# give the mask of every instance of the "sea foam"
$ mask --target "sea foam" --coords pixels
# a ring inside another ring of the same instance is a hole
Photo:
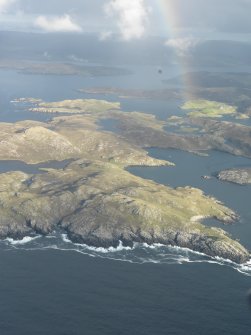
[[[168,246],[161,244],[134,243],[132,247],[126,246],[120,241],[117,247],[110,247],[106,248],[102,247],[95,247],[84,244],[74,243],[68,238],[67,234],[63,234],[55,232],[47,237],[43,237],[39,235],[32,237],[27,236],[20,240],[16,240],[8,237],[5,241],[7,245],[17,248],[19,247],[25,250],[59,250],[67,252],[76,252],[91,257],[96,257],[137,264],[144,264],[148,263],[161,264],[171,264],[206,263],[230,267],[244,275],[251,276],[251,260],[244,264],[237,264],[227,259],[216,257],[211,257],[203,253],[176,246]],[[39,239],[35,244],[31,243],[38,238]]]
[[[101,247],[96,247],[85,245],[87,244],[74,243],[68,238],[67,234],[62,234],[61,236],[62,240],[66,243],[70,243],[78,247],[81,247],[88,250],[100,253],[106,253],[117,252],[125,250],[133,250],[133,247],[123,246],[123,245],[122,241],[119,241],[119,243],[117,247],[112,247],[112,246],[107,248]]]
[[[41,236],[33,236],[35,237],[25,236],[27,237],[22,237],[24,238],[20,240],[16,240],[11,238],[6,238],[5,241],[12,245],[23,245],[31,242],[35,240]]]

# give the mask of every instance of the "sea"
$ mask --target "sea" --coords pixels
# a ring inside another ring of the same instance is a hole
[[[62,231],[56,231],[47,237],[36,235],[17,241],[9,239],[0,242],[0,335],[128,335],[224,335],[248,335],[251,330],[251,310],[248,304],[248,293],[251,288],[251,262],[240,266],[224,259],[210,257],[187,249],[160,245],[135,244],[131,249],[120,244],[117,248],[95,248],[79,244],[73,244]],[[0,70],[0,122],[14,122],[29,119],[47,122],[51,115],[29,112],[25,106],[21,109],[11,102],[16,98],[25,97],[41,98],[47,101],[81,98],[95,98],[121,102],[122,111],[138,111],[155,114],[159,119],[165,119],[172,115],[179,114],[182,101],[177,100],[119,99],[113,95],[95,95],[79,93],[78,88],[109,87],[137,89],[162,89],[166,87],[164,81],[180,74],[180,69],[173,67],[163,67],[161,75],[155,66],[130,66],[131,74],[111,77],[54,76],[50,75],[27,75],[8,70]],[[218,171],[229,168],[251,166],[251,160],[216,151],[210,151],[206,157],[177,150],[166,150],[155,148],[148,148],[149,155],[176,163],[176,167],[133,167],[127,168],[131,173],[172,187],[187,186],[198,187],[208,195],[215,197],[237,212],[241,218],[239,223],[225,226],[213,219],[207,220],[205,224],[221,227],[241,241],[247,248],[251,249],[251,208],[250,204],[251,188],[220,181],[215,177]],[[46,167],[61,168],[69,162],[51,162],[44,164],[30,165],[17,161],[0,162],[0,173],[16,170],[32,173],[39,173],[39,168]],[[105,130],[113,131],[112,121],[103,125]],[[202,179],[203,175],[211,175],[212,179]],[[251,72],[251,68],[244,71]]]

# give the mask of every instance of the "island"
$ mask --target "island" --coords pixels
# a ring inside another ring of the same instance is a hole
[[[232,169],[226,170],[219,172],[217,176],[219,180],[226,181],[234,183],[241,185],[244,185],[251,184],[251,168],[240,168],[236,169]]]
[[[111,87],[95,87],[91,88],[86,88],[78,89],[77,91],[84,94],[101,95],[113,95],[119,98],[128,99],[142,99],[159,100],[182,99],[182,93],[181,89],[175,88],[153,89],[140,89],[136,88],[130,89]]]
[[[193,117],[197,117],[216,118],[220,118],[226,115],[230,115],[235,114],[237,113],[237,109],[235,106],[231,106],[226,104],[214,101],[204,100],[190,100],[192,101],[187,101],[182,107],[183,110],[188,111],[188,116]]]
[[[192,110],[187,109],[187,114],[195,112],[199,116],[217,118],[230,117],[237,120],[248,120],[251,115],[251,93],[250,88],[251,78],[250,74],[242,72],[243,73],[215,72],[198,71],[194,72],[189,72],[177,77],[161,81],[167,86],[160,89],[148,89],[108,87],[95,87],[78,89],[78,92],[85,94],[100,95],[114,96],[125,99],[145,99],[169,101],[171,100],[180,102],[180,105],[191,106]],[[202,108],[203,112],[199,114],[198,113]],[[221,110],[217,107],[222,107]]]
[[[88,65],[78,64],[71,62],[44,61],[37,61],[37,62],[26,60],[16,60],[0,59],[0,69],[15,70],[19,73],[30,75],[55,75],[78,76],[91,77],[89,76],[97,77],[118,76],[131,74],[131,72],[125,68],[108,66],[94,65]]]
[[[165,84],[169,87],[185,87],[185,91],[183,95],[187,101],[187,97],[192,100],[200,99],[205,100],[216,101],[238,107],[238,112],[244,116],[242,117],[250,117],[251,95],[250,87],[251,81],[251,77],[250,73],[244,72],[217,72],[197,71],[195,72],[189,72],[177,77],[165,80]]]
[[[74,242],[103,247],[116,246],[120,243],[131,246],[136,242],[152,244],[157,243],[188,248],[213,257],[221,257],[237,263],[244,263],[250,259],[249,251],[222,229],[208,226],[202,220],[206,218],[215,218],[225,224],[233,223],[239,218],[233,211],[212,197],[205,195],[201,190],[190,187],[171,188],[136,176],[126,171],[126,167],[134,165],[149,166],[173,166],[172,162],[151,158],[135,136],[136,128],[129,137],[129,126],[132,122],[135,126],[139,125],[145,129],[164,133],[165,122],[158,120],[152,115],[140,113],[126,113],[120,110],[119,104],[96,100],[68,100],[50,103],[32,99],[19,99],[15,103],[25,104],[42,112],[51,113],[52,117],[48,122],[24,121],[10,124],[1,122],[0,133],[0,160],[19,160],[29,164],[35,164],[52,160],[71,160],[62,168],[42,168],[41,173],[31,174],[24,171],[14,171],[0,174],[0,235],[2,239],[9,237],[19,239],[32,234],[49,234],[57,229],[65,231],[70,239]],[[127,136],[104,130],[100,125],[100,121],[112,117],[127,125]],[[54,116],[61,111],[62,115]]]

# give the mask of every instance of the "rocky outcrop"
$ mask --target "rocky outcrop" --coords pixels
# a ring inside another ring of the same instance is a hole
[[[221,171],[217,176],[219,180],[226,181],[238,184],[243,185],[251,184],[251,168],[242,168],[238,169],[232,169]]]

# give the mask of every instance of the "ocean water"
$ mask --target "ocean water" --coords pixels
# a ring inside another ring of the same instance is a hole
[[[35,236],[18,241],[8,239],[0,243],[0,335],[46,334],[50,335],[115,334],[149,335],[156,334],[175,334],[179,335],[208,334],[248,335],[251,328],[251,312],[247,303],[247,291],[251,288],[250,265],[239,266],[225,260],[212,258],[184,249],[160,246],[135,245],[132,249],[121,246],[115,249],[90,248],[85,245],[77,245],[70,242],[62,232],[58,231],[47,237]],[[175,187],[189,185],[203,189],[205,193],[215,196],[240,214],[240,223],[224,227],[251,249],[250,234],[251,217],[250,208],[250,187],[219,182],[216,178],[205,180],[200,176],[214,174],[223,168],[250,165],[250,160],[212,151],[208,157],[202,157],[179,151],[170,150],[148,149],[152,156],[170,160],[176,163],[176,167],[148,168],[130,168],[131,173]],[[29,118],[46,121],[47,115],[30,113],[24,109],[19,111],[9,101],[15,98],[31,96],[48,100],[88,97],[77,92],[80,87],[109,86],[143,88],[161,88],[163,84],[155,68],[139,69],[131,76],[100,78],[37,76],[28,76],[9,71],[0,71],[0,121],[11,122]],[[122,102],[122,107],[128,111],[137,109],[154,113],[162,118],[169,115],[179,104],[179,100],[169,105],[167,101],[149,102],[143,99],[132,99]],[[0,171],[20,169],[37,173],[39,166],[31,167],[19,162],[0,162]],[[116,98],[107,96],[111,101]]]
[[[216,334],[250,334],[251,320],[250,312],[247,306],[245,294],[250,286],[250,278],[241,275],[230,268],[207,264],[161,265],[152,263],[139,265],[126,262],[117,262],[106,259],[93,258],[72,252],[64,252],[56,250],[32,251],[14,251],[1,252],[0,263],[1,268],[0,285],[0,294],[1,298],[0,309],[0,324],[1,334],[7,335],[46,334],[88,335],[109,334],[136,334],[140,335],[151,334]]]

